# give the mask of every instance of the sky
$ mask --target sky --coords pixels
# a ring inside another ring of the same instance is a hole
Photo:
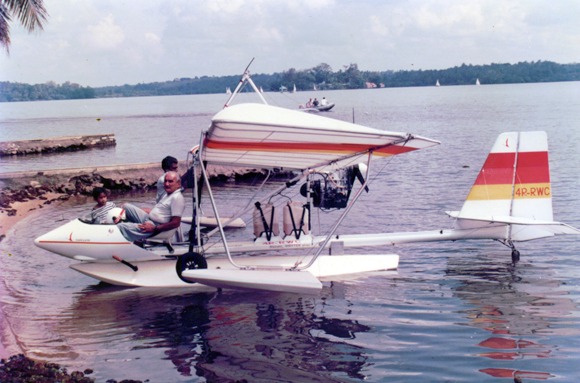
[[[563,63],[580,63],[580,0],[256,0],[43,0],[49,16],[43,31],[28,33],[17,23],[12,23],[10,53],[0,52],[0,81],[36,84],[52,81],[60,84],[67,81],[93,87],[167,81],[183,77],[240,75],[253,57],[252,73],[275,73],[293,68],[299,70],[308,69],[325,62],[336,72],[353,63],[365,71],[444,69],[465,64],[479,65],[543,60]]]

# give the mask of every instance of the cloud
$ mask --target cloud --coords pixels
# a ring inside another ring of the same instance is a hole
[[[85,38],[90,47],[100,50],[110,50],[119,47],[125,40],[125,34],[122,28],[115,23],[114,16],[111,14],[106,15],[97,25],[87,25]]]
[[[439,7],[433,3],[420,7],[416,15],[416,22],[419,27],[426,30],[441,29],[459,31],[465,31],[466,28],[473,29],[481,25],[483,20],[481,7],[476,1],[463,3],[455,2],[445,7]]]
[[[161,41],[160,37],[155,34],[156,33],[147,32],[144,37],[146,38],[144,39],[154,45],[158,45]]]
[[[388,36],[389,34],[389,29],[386,25],[382,23],[378,16],[374,15],[373,15],[368,19],[370,20],[371,28],[374,34],[381,36]]]
[[[580,56],[580,2],[554,2],[550,0],[472,0],[461,2],[454,0],[224,0],[193,1],[189,0],[60,0],[46,3],[50,17],[44,31],[30,35],[16,25],[11,29],[13,42],[9,56],[0,57],[0,80],[34,83],[53,81],[60,83],[70,81],[92,86],[116,85],[169,80],[178,77],[238,74],[252,57],[257,57],[252,68],[257,73],[272,73],[294,68],[303,70],[325,62],[335,69],[356,62],[361,70],[441,69],[465,63],[478,64],[540,60],[551,60],[564,63],[577,61]]]
[[[212,12],[218,12],[216,13],[224,12],[232,14],[237,12],[245,5],[246,1],[242,0],[207,0],[203,3],[207,9]]]

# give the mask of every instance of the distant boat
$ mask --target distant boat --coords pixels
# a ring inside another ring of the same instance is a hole
[[[262,87],[260,85],[259,91],[260,89],[260,93],[263,93],[264,91]]]
[[[226,90],[226,94],[232,94],[230,87],[227,87]]]
[[[297,90],[295,85],[294,83],[292,93],[296,93]]]
[[[481,86],[479,78],[476,79],[476,84],[475,85],[479,86],[480,84]]]
[[[326,99],[324,98],[319,104],[315,106],[308,103],[305,105],[300,105],[299,107],[302,111],[309,112],[326,112],[331,110],[335,105],[335,103],[328,103]]]
[[[312,108],[315,109],[320,112],[330,111],[335,105],[335,103],[330,103],[326,105],[320,105]]]
[[[440,86],[439,80],[437,80],[435,86],[438,87]]]
[[[282,93],[287,91],[287,87],[286,87],[282,85],[282,86],[279,87],[279,91],[282,92]]]
[[[316,91],[317,91],[317,88],[315,83],[313,86],[313,90]]]

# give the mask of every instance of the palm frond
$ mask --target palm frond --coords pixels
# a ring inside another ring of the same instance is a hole
[[[11,41],[9,31],[9,22],[12,20],[9,13],[3,2],[0,5],[0,45],[6,47],[7,52]]]
[[[42,0],[2,0],[3,3],[12,15],[15,15],[23,26],[30,31],[33,31],[37,29],[43,29],[43,24],[47,19],[48,14],[45,8]]]

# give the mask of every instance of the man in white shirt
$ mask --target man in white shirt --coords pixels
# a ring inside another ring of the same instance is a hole
[[[127,222],[118,223],[118,226],[122,234],[130,241],[136,241],[145,239],[165,231],[171,230],[179,227],[181,222],[181,218],[185,209],[185,201],[181,192],[181,181],[178,173],[172,171],[165,173],[163,185],[165,193],[161,199],[149,212],[129,203],[124,205]]]
[[[157,182],[157,188],[156,203],[160,201],[165,194],[164,185],[164,181],[165,173],[169,171],[178,171],[178,161],[175,157],[167,156],[162,160],[161,164],[164,174],[160,176]]]

